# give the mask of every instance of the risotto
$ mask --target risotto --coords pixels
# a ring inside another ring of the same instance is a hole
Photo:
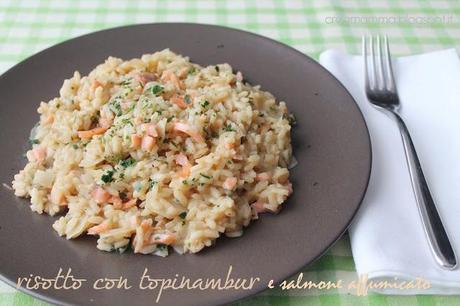
[[[16,196],[30,197],[32,211],[60,216],[53,225],[58,234],[70,239],[86,234],[97,236],[97,248],[106,251],[124,251],[130,247],[137,253],[167,256],[170,246],[179,253],[189,252],[195,253],[212,244],[222,233],[233,238],[242,235],[244,228],[262,212],[276,213],[292,191],[288,168],[291,156],[290,134],[292,119],[284,102],[277,103],[273,95],[245,82],[240,72],[234,74],[230,65],[221,64],[202,67],[168,50],[125,61],[111,56],[85,77],[75,72],[72,78],[65,80],[57,98],[39,105],[40,120],[31,133],[31,148],[27,153],[28,164],[14,177],[13,186]]]

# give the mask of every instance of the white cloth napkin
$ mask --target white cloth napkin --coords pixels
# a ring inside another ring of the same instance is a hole
[[[365,97],[364,86],[362,57],[349,55],[333,50],[327,50],[320,55],[320,63],[324,66],[343,83],[356,100],[365,117],[370,132],[373,152],[372,172],[369,186],[362,206],[350,230],[351,246],[358,274],[362,275],[367,274],[369,280],[385,280],[392,281],[413,280],[417,277],[430,281],[432,288],[407,290],[393,289],[374,290],[382,293],[393,294],[460,294],[460,267],[453,271],[444,270],[437,265],[431,253],[423,229],[412,189],[400,135],[396,124],[382,112],[372,107]],[[409,129],[437,207],[459,260],[460,260],[460,61],[454,48],[420,55],[399,58],[394,60],[394,71],[402,105],[402,116]]]

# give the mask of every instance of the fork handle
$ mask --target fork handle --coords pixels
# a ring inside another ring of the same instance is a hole
[[[457,264],[456,256],[442,222],[431,194],[413,143],[406,125],[397,113],[392,112],[398,124],[404,147],[412,185],[424,228],[425,233],[428,239],[431,250],[437,263],[446,269],[452,270],[456,268]]]

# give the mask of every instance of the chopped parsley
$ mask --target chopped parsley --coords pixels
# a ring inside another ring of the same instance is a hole
[[[215,68],[216,72],[219,72],[220,70],[219,66],[216,65]]]
[[[162,251],[166,251],[168,250],[168,246],[164,244],[157,244],[157,250],[161,251],[164,252]]]
[[[200,177],[201,176],[207,179],[212,179],[212,176],[209,176],[202,173],[200,173]]]
[[[191,75],[195,73],[195,69],[196,68],[192,67],[188,70],[188,75]]]
[[[133,104],[131,104],[133,105],[128,108],[130,109],[127,109],[127,111],[128,113],[133,111],[135,109],[136,105],[135,103]]]
[[[30,139],[29,142],[32,146],[34,144],[38,144],[41,142],[37,139]]]
[[[158,85],[153,85],[155,86],[150,87],[150,89],[149,89],[153,95],[157,96],[163,92],[164,88],[162,86]]]
[[[152,180],[151,180],[149,184],[150,189],[154,187],[157,183],[156,181]]]
[[[104,183],[109,183],[113,181],[114,170],[113,172],[113,170],[109,170],[101,176],[101,181]]]
[[[130,119],[128,118],[124,118],[123,120],[122,118],[122,123],[125,125],[129,124],[133,126],[133,125]]]
[[[167,119],[168,124],[174,117],[175,116],[173,116],[169,117]]]
[[[109,103],[109,109],[117,116],[121,116],[122,114],[122,112],[119,97],[116,97],[114,100]]]
[[[232,126],[231,124],[227,124],[223,129],[224,131],[229,132],[236,132],[236,131]]]
[[[210,104],[209,101],[205,100],[207,101],[205,101],[200,105],[204,108],[207,108],[209,105]]]
[[[72,145],[73,149],[78,149],[78,145],[76,144],[74,144]]]
[[[187,180],[183,180],[182,182],[183,183],[181,184],[188,185],[188,181]]]
[[[120,83],[121,86],[129,86],[131,83],[131,78],[130,78],[126,80],[125,80]]]
[[[181,219],[185,219],[187,214],[187,212],[183,212],[179,214],[179,216]]]
[[[191,103],[191,99],[189,95],[185,95],[184,98],[184,100],[186,104],[190,104]]]
[[[130,87],[126,92],[126,89],[123,95],[125,97],[127,97],[128,96],[131,91],[132,93],[132,89]]]
[[[135,164],[136,162],[136,160],[131,157],[128,158],[124,160],[120,161],[120,165],[124,168],[130,167],[131,166]]]
[[[297,123],[296,118],[294,114],[291,114],[287,115],[285,114],[284,113],[283,118],[288,120],[288,121],[291,126],[295,126]]]

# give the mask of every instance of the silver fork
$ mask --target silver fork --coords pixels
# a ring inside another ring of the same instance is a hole
[[[386,36],[382,40],[379,35],[376,38],[363,36],[362,45],[363,50],[365,81],[365,89],[368,100],[376,107],[384,112],[392,118],[398,125],[405,151],[406,158],[410,174],[412,186],[426,235],[433,255],[437,263],[442,267],[450,270],[455,269],[457,262],[456,257],[431,195],[412,141],[408,130],[399,113],[400,105],[399,99],[392,69],[388,40]]]

